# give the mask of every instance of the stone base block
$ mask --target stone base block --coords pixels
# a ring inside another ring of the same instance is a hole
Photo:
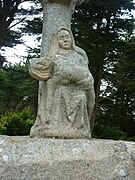
[[[116,141],[110,140],[100,140],[96,139],[88,140],[74,139],[70,140],[64,139],[47,139],[24,137],[18,137],[0,136],[0,180],[135,180],[135,143],[133,142]]]

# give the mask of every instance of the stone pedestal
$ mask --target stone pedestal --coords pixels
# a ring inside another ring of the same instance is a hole
[[[16,137],[0,136],[0,179],[3,180],[135,180],[135,143],[133,142],[116,141],[108,140],[83,140],[79,139],[77,140],[47,139],[43,139],[24,137]]]

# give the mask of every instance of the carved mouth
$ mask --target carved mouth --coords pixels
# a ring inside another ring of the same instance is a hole
[[[64,46],[70,46],[69,43],[65,43]]]

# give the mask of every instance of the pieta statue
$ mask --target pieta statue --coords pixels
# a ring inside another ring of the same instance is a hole
[[[32,127],[30,133],[30,137],[45,137],[68,138],[91,138],[90,121],[92,112],[94,105],[95,100],[94,85],[93,78],[88,68],[88,59],[85,51],[75,45],[73,36],[71,30],[63,27],[59,29],[56,33],[52,35],[52,43],[49,54],[47,58],[42,57],[38,59],[34,59],[31,63],[29,71],[31,76],[36,79],[44,83],[44,92],[40,93],[39,104],[40,102],[40,98],[44,98],[44,105],[38,107],[37,118],[34,125]]]

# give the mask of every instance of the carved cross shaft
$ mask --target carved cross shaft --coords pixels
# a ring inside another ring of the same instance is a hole
[[[60,27],[66,27],[70,29],[71,29],[71,21],[72,13],[74,12],[75,6],[82,3],[87,0],[42,0],[43,12],[43,23],[42,40],[42,44],[41,55],[42,57],[46,57],[48,54],[51,43],[51,35],[57,31]]]

